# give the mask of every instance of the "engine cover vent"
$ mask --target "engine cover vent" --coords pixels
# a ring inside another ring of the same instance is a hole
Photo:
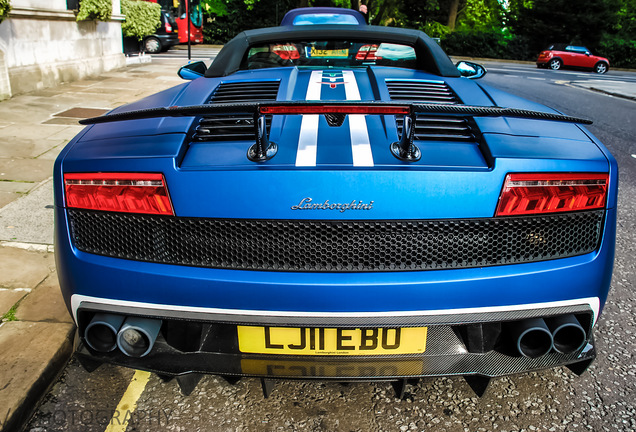
[[[224,82],[219,85],[211,96],[209,103],[229,103],[244,102],[267,101],[275,101],[277,97],[280,81],[259,81],[257,82]]]
[[[461,104],[462,102],[454,93],[447,84],[441,81],[413,80],[414,81],[386,80],[386,85],[392,100],[415,102],[425,104]]]
[[[453,105],[463,103],[445,82],[437,81],[415,80],[411,81],[387,80],[386,84],[392,100],[405,101],[415,103]],[[474,141],[476,137],[469,122],[466,118],[451,116],[443,116],[417,115],[415,126],[415,140]],[[396,122],[398,133],[401,137],[403,127],[403,118],[397,115]]]
[[[476,137],[469,122],[466,118],[458,117],[446,117],[438,116],[434,117],[423,115],[417,115],[415,125],[415,140],[444,141],[475,141]],[[396,122],[398,132],[398,136],[401,136],[403,127],[403,118],[397,115]]]
[[[222,141],[255,140],[255,134],[253,116],[246,114],[222,114],[220,115],[208,115],[201,118],[197,126],[193,137],[193,141]],[[256,82],[229,82],[221,83],[212,95],[208,103],[228,103],[272,101],[276,100],[279,87],[279,81],[260,81]],[[268,132],[271,124],[271,116],[266,116]]]

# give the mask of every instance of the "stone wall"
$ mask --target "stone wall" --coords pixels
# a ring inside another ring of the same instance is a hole
[[[124,66],[125,62],[122,47],[121,24],[123,18],[119,13],[119,0],[113,1],[113,17],[110,22],[89,21],[75,22],[75,12],[66,9],[66,0],[12,0],[13,9],[8,18],[0,24],[0,95],[0,99],[86,77]],[[8,91],[2,83],[8,79]]]

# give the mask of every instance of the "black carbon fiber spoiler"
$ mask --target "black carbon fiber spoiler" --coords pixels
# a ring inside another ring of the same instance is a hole
[[[391,145],[391,151],[398,159],[406,161],[418,161],[421,156],[419,149],[413,144],[416,115],[421,114],[491,117],[508,117],[554,121],[592,125],[590,120],[558,114],[512,108],[461,105],[413,104],[394,102],[364,101],[278,101],[263,103],[210,104],[206,105],[162,107],[117,113],[81,120],[79,124],[86,125],[131,120],[170,117],[185,117],[218,114],[251,113],[254,119],[256,142],[248,151],[248,159],[257,162],[267,161],[277,153],[277,145],[268,141],[264,115],[269,114],[327,114],[341,116],[349,114],[390,115],[404,115],[404,125],[401,140]]]

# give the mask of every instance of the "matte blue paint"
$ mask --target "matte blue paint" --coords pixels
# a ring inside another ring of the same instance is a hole
[[[393,116],[366,116],[375,167],[353,168],[348,118],[342,127],[331,127],[320,117],[317,167],[295,167],[295,161],[302,116],[274,116],[270,138],[280,146],[277,156],[263,163],[251,163],[245,155],[253,141],[190,143],[195,117],[138,120],[89,126],[62,151],[54,167],[56,218],[56,256],[61,288],[68,306],[71,294],[172,305],[268,310],[323,311],[405,311],[513,305],[599,296],[603,305],[610,286],[614,249],[618,168],[614,157],[583,127],[565,123],[509,118],[474,118],[484,137],[484,143],[418,142],[424,156],[416,163],[405,163],[390,155],[389,144],[398,139]],[[154,264],[102,257],[77,251],[71,245],[64,206],[62,172],[163,172],[177,216],[221,218],[296,219],[428,219],[493,217],[505,176],[512,172],[610,172],[608,208],[600,250],[583,256],[528,264],[456,270],[380,273],[302,273],[235,271]],[[304,100],[312,71],[287,68],[240,71],[224,78],[199,78],[114,111],[118,112],[162,106],[206,104],[216,87],[224,82],[279,80],[279,100]],[[466,105],[503,106],[551,112],[555,111],[464,78],[444,78],[421,71],[381,67],[354,70],[362,100],[389,100],[385,79],[422,79],[446,82]],[[290,208],[309,196],[316,202],[374,201],[373,211],[300,211]],[[323,84],[322,99],[344,100],[344,86],[333,89]],[[489,150],[495,158],[490,164],[485,157]]]

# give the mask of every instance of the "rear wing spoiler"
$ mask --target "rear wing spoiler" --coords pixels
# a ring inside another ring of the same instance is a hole
[[[485,117],[508,117],[554,121],[592,125],[590,120],[559,114],[513,108],[458,105],[420,104],[409,104],[393,102],[358,101],[354,102],[324,101],[277,101],[279,102],[247,103],[222,103],[205,105],[161,107],[117,113],[80,120],[79,124],[86,125],[132,120],[169,117],[182,117],[244,113],[252,114],[254,119],[256,142],[248,151],[248,158],[255,162],[262,162],[271,159],[277,152],[277,145],[268,140],[264,115],[285,115],[322,114],[341,117],[342,121],[335,123],[340,126],[345,116],[350,114],[371,115],[404,115],[402,135],[399,141],[391,144],[391,152],[400,160],[413,162],[420,159],[421,154],[414,142],[415,122],[417,114],[425,114]]]

